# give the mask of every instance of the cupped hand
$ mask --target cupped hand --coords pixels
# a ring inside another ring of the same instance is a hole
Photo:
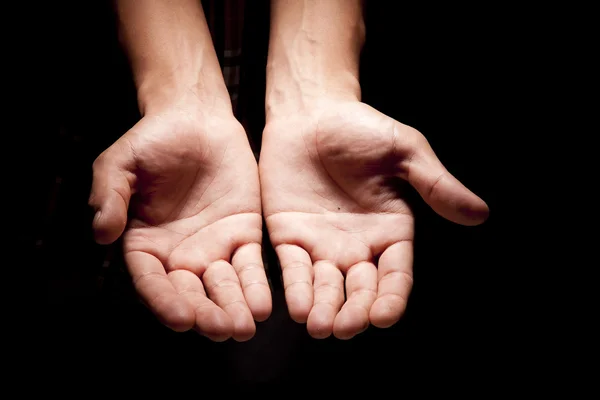
[[[322,102],[311,111],[269,121],[265,128],[259,166],[263,207],[269,235],[281,264],[287,305],[291,316],[296,322],[307,323],[308,332],[315,338],[325,338],[332,334],[341,339],[348,339],[363,331],[371,324],[378,327],[389,327],[399,320],[404,311],[412,287],[413,233],[414,217],[405,199],[409,183],[437,213],[450,220],[463,225],[478,225],[487,218],[488,209],[484,201],[471,192],[447,171],[421,133],[392,119],[362,102]]]
[[[152,115],[147,115],[96,159],[93,166],[94,175],[90,203],[97,211],[93,224],[97,242],[105,244],[113,242],[123,234],[124,257],[138,294],[161,322],[176,331],[185,331],[193,328],[213,340],[221,341],[231,337],[239,341],[250,339],[255,333],[254,320],[263,321],[271,313],[271,296],[261,257],[262,219],[257,165],[243,128],[230,113],[203,113],[199,107],[170,107]]]

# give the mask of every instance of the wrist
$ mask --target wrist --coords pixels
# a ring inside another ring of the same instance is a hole
[[[139,82],[137,90],[138,104],[142,116],[150,114],[160,114],[164,109],[180,108],[205,112],[208,111],[215,114],[224,115],[232,115],[232,107],[226,86],[219,70],[219,75],[211,77],[206,74],[198,73],[196,77],[192,74],[170,72],[150,74],[144,80]]]
[[[271,14],[271,28],[267,66],[266,111],[267,120],[288,116],[294,113],[309,113],[318,108],[321,101],[360,101],[361,96],[359,81],[359,58],[365,38],[365,28],[362,16],[362,2],[358,0],[332,0],[328,1],[308,0],[273,0]]]
[[[141,0],[137,1],[116,1],[119,26],[119,39],[128,57],[137,90],[139,107],[142,115],[153,113],[189,97],[197,97],[200,103],[212,108],[221,109],[231,109],[230,101],[201,4],[195,0]]]
[[[195,93],[193,89],[183,86],[176,86],[172,83],[160,86],[162,93],[148,91],[148,101],[140,104],[147,104],[141,120],[156,126],[166,127],[160,130],[160,134],[177,136],[191,134],[214,136],[225,140],[234,136],[245,135],[245,131],[234,115],[230,107],[218,107],[214,101],[211,103],[206,95]]]
[[[361,91],[358,76],[354,71],[338,71],[335,76],[322,75],[313,79],[306,79],[287,71],[285,67],[280,68],[275,64],[269,64],[268,69],[268,80],[265,103],[267,122],[282,118],[287,118],[293,115],[311,115],[317,113],[329,104],[335,102],[361,101]]]

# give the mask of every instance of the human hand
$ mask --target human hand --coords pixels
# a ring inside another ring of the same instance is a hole
[[[238,341],[249,340],[255,333],[254,320],[264,321],[271,313],[271,296],[261,257],[262,219],[257,165],[242,127],[231,113],[207,110],[206,104],[185,101],[177,105],[170,105],[145,117],[98,157],[93,165],[94,175],[90,203],[98,210],[93,223],[96,239],[101,244],[111,243],[123,234],[124,257],[138,294],[163,324],[176,331],[185,331],[193,328],[214,341],[221,341],[231,337]]]
[[[263,208],[270,238],[281,264],[287,304],[291,316],[296,322],[307,323],[308,332],[315,338],[325,338],[333,333],[337,338],[348,339],[363,331],[371,324],[382,328],[392,326],[403,314],[412,285],[413,237],[414,217],[405,199],[407,184],[412,185],[429,205],[440,215],[459,224],[474,225],[482,223],[488,216],[487,205],[452,176],[439,161],[424,136],[416,130],[392,119],[363,103],[356,101],[331,100],[315,102],[309,111],[299,111],[268,121],[263,134],[263,143],[259,165]]]

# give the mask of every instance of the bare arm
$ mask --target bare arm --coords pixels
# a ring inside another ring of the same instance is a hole
[[[341,339],[348,339],[362,332],[371,324],[381,328],[389,327],[399,320],[405,310],[412,286],[414,218],[406,197],[407,183],[413,186],[430,206],[443,217],[463,225],[478,225],[488,217],[487,205],[447,171],[423,135],[417,130],[392,119],[360,101],[359,58],[365,35],[361,0],[272,0],[271,34],[267,70],[266,110],[267,122],[263,133],[260,163],[260,175],[263,211],[270,238],[280,260],[288,310],[295,321],[306,324],[309,334],[315,338],[325,338],[332,334]]]
[[[233,116],[231,104],[199,0],[116,0],[120,39],[129,58],[137,91],[139,107],[143,117],[95,160],[93,167],[93,182],[89,203],[97,210],[93,225],[98,243],[109,244],[122,237],[123,255],[137,293],[162,323],[176,331],[194,329],[212,340],[221,341],[231,337],[239,341],[251,339],[256,329],[253,319],[265,320],[271,312],[270,292],[261,257],[262,221],[257,164],[242,126]]]
[[[356,100],[360,100],[360,88],[358,79],[359,57],[364,42],[365,32],[362,11],[362,0],[272,0],[271,25],[267,75],[266,107],[267,111],[267,118],[279,116],[302,109],[313,107],[315,100],[324,98]]]
[[[231,111],[231,105],[201,4],[196,0],[117,0],[117,7],[120,40],[129,58],[138,92],[138,101],[142,115],[162,107],[168,102],[172,103],[173,99],[184,99],[192,95],[207,106],[227,111]]]

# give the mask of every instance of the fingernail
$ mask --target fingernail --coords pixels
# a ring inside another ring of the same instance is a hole
[[[468,218],[474,221],[486,221],[489,216],[489,209],[485,208],[476,209],[471,207],[464,207],[459,209],[459,211]]]
[[[100,210],[96,212],[94,216],[93,223],[91,223],[95,226],[100,218],[101,216],[101,212]]]

